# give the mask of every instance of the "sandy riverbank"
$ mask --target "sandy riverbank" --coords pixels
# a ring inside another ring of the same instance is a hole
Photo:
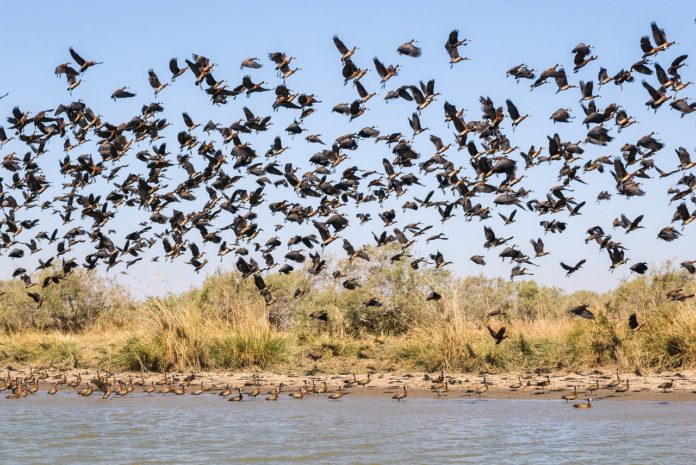
[[[325,382],[330,393],[340,386],[352,396],[371,396],[388,398],[406,385],[409,398],[420,397],[514,399],[559,399],[577,389],[578,400],[590,396],[595,399],[663,401],[696,401],[696,372],[690,371],[654,374],[619,373],[620,383],[617,390],[617,373],[610,370],[596,370],[591,372],[560,372],[544,374],[514,373],[496,374],[444,373],[447,389],[442,382],[437,382],[440,374],[408,373],[371,373],[369,383],[366,374],[323,374],[307,375],[299,373],[257,372],[212,372],[198,373],[191,379],[191,373],[173,373],[167,375],[167,381],[176,387],[186,384],[188,393],[198,390],[202,383],[207,393],[214,393],[228,387],[241,388],[243,392],[250,391],[257,381],[263,395],[282,385],[282,391],[288,393],[313,384],[318,390]],[[13,379],[29,378],[33,374],[39,381],[40,393],[63,379],[64,372],[67,383],[59,386],[61,390],[79,389],[67,385],[80,375],[82,388],[90,380],[106,374],[102,371],[78,369],[63,372],[15,367],[9,372]],[[143,391],[144,387],[154,385],[159,391],[165,381],[165,375],[158,373],[132,373],[124,372],[115,374],[117,380],[127,381],[132,380],[135,384],[135,392]],[[663,390],[658,386],[674,380],[672,389]],[[548,386],[539,386],[548,380]],[[628,390],[621,392],[627,385],[628,379]]]

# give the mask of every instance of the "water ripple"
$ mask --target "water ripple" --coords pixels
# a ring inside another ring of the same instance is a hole
[[[696,403],[665,404],[654,402],[596,402],[592,410],[578,411],[567,404],[549,400],[509,401],[505,400],[473,401],[412,399],[399,403],[384,399],[356,397],[332,404],[326,398],[282,399],[274,403],[257,400],[231,404],[213,395],[177,397],[135,396],[104,401],[97,398],[81,399],[65,393],[51,398],[37,396],[19,401],[0,401],[0,450],[10,454],[13,463],[140,464],[268,463],[397,464],[409,463],[468,464],[556,464],[617,463],[625,464],[696,463]]]

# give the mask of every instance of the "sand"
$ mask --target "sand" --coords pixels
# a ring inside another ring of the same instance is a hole
[[[214,393],[226,387],[241,388],[243,392],[250,391],[257,379],[263,396],[282,384],[282,392],[297,391],[302,386],[314,384],[318,390],[325,382],[330,393],[340,386],[352,396],[373,396],[388,399],[406,384],[409,398],[431,397],[447,399],[466,398],[510,399],[560,399],[564,395],[571,394],[576,387],[578,401],[590,397],[594,400],[606,399],[610,400],[679,401],[696,401],[696,372],[688,371],[656,374],[618,373],[623,389],[628,379],[629,389],[625,392],[616,392],[617,372],[609,370],[585,372],[560,372],[544,374],[513,373],[495,374],[444,373],[448,391],[444,391],[444,383],[434,382],[441,374],[407,373],[371,373],[369,383],[362,385],[354,381],[363,382],[367,380],[367,374],[325,374],[320,372],[315,374],[264,372],[215,372],[195,373],[192,380],[186,380],[192,373],[174,373],[167,375],[173,386],[188,384],[188,393],[200,388],[201,380],[207,392]],[[40,373],[46,373],[40,381],[40,392],[45,391],[65,373],[68,383],[74,380],[79,372],[82,378],[81,388],[90,380],[97,377],[97,370],[76,369],[64,372],[49,369],[45,370],[13,367],[9,373],[13,379],[29,377],[31,372],[38,377]],[[118,380],[139,382],[143,379],[146,386],[154,383],[159,391],[165,375],[158,373],[133,373],[123,372],[114,374]],[[674,379],[674,386],[665,392],[657,386]],[[60,391],[77,389],[63,384]],[[135,393],[141,391],[143,387],[135,385]],[[546,381],[550,383],[546,386],[537,385]],[[105,373],[101,371],[99,375],[103,377]]]

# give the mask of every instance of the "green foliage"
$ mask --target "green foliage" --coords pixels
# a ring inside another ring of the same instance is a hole
[[[83,351],[75,342],[63,340],[60,338],[45,336],[40,336],[32,339],[31,343],[25,343],[13,342],[0,344],[0,360],[5,360],[14,363],[28,365],[46,365],[61,368],[77,368],[81,366],[84,358]]]
[[[328,259],[326,268],[316,276],[301,268],[287,275],[271,273],[263,277],[277,303],[267,308],[252,279],[243,280],[238,272],[215,272],[197,290],[136,302],[119,286],[97,274],[80,270],[58,283],[41,290],[45,303],[38,309],[19,280],[0,282],[0,290],[6,293],[0,303],[0,360],[20,364],[49,364],[69,367],[91,365],[140,371],[231,369],[271,369],[286,365],[312,366],[305,354],[320,346],[326,353],[320,363],[329,369],[351,370],[357,362],[388,369],[486,371],[590,368],[605,365],[662,370],[696,366],[696,308],[693,300],[671,302],[666,293],[681,288],[686,295],[696,290],[692,276],[666,265],[646,275],[624,281],[608,294],[583,291],[570,293],[530,281],[514,281],[473,276],[458,279],[443,270],[411,268],[409,258],[393,260],[401,251],[396,245],[367,250],[371,260]],[[568,308],[587,303],[597,318],[592,321],[569,316]],[[485,325],[506,326],[508,338],[496,346]],[[628,316],[634,312],[643,326],[635,333],[628,328]],[[358,288],[348,292],[342,285],[348,277],[356,279]],[[426,301],[425,296],[434,290],[443,296],[439,301]],[[329,321],[313,319],[311,313],[324,310]],[[382,306],[365,306],[369,298],[376,298]],[[42,276],[32,277],[40,284]]]
[[[212,368],[221,369],[267,369],[273,366],[284,362],[288,359],[289,353],[286,338],[270,333],[260,335],[238,334],[223,338],[212,339],[209,343],[210,364]]]
[[[113,361],[115,365],[124,369],[132,371],[150,371],[157,372],[164,371],[166,365],[161,347],[156,340],[148,340],[140,336],[135,336],[128,339],[117,352]]]
[[[55,274],[57,270],[33,276],[33,281],[39,284],[27,289],[22,282],[15,280],[0,282],[0,293],[5,293],[0,301],[0,329],[7,332],[22,331],[32,329],[47,331],[80,332],[102,319],[109,319],[111,325],[119,325],[123,323],[123,316],[133,308],[133,303],[127,291],[112,280],[101,277],[96,273],[80,270],[73,272],[56,284],[50,285],[44,289],[39,288],[47,276]],[[41,294],[44,302],[39,306],[27,296],[27,291]]]

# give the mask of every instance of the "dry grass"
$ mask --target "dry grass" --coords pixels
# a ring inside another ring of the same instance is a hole
[[[288,358],[287,336],[273,329],[255,308],[236,307],[231,311],[225,311],[224,316],[210,312],[188,299],[182,302],[174,300],[166,301],[154,299],[144,304],[136,332],[119,351],[113,360],[116,364],[132,370],[165,371],[173,368],[198,370],[267,368],[284,361]]]
[[[344,293],[329,272],[317,277],[299,271],[288,276],[271,275],[265,278],[279,302],[269,310],[251,282],[244,282],[237,273],[218,273],[207,280],[199,290],[135,303],[102,280],[97,287],[90,281],[79,288],[80,280],[71,280],[53,289],[52,306],[43,308],[34,323],[17,313],[27,305],[14,283],[0,283],[2,288],[11,290],[0,309],[0,320],[5,330],[0,336],[0,360],[4,363],[61,367],[95,367],[142,371],[279,369],[310,370],[316,366],[306,355],[311,349],[324,348],[324,356],[317,366],[326,372],[436,370],[489,372],[595,368],[600,367],[639,368],[657,371],[696,367],[696,307],[693,300],[670,302],[665,293],[679,287],[689,294],[696,287],[691,277],[667,267],[647,276],[627,281],[607,294],[580,292],[569,294],[528,281],[516,283],[479,277],[456,279],[445,273],[412,271],[407,264],[388,266],[377,260],[369,263],[336,262],[335,267],[360,277],[362,288]],[[486,314],[494,309],[505,311],[488,322],[496,329],[506,325],[509,337],[497,346],[486,330]],[[567,309],[579,303],[589,303],[597,318],[593,321],[569,317]],[[645,326],[634,333],[628,329],[627,318],[634,311]],[[329,322],[314,321],[308,315],[318,309],[327,309]],[[422,296],[434,288],[443,294],[442,301],[426,302]],[[379,296],[384,306],[368,309],[361,303],[371,296]],[[87,300],[66,306],[61,298],[70,292]],[[67,318],[74,322],[69,328],[51,326]],[[308,290],[302,298],[292,298],[296,287]]]

